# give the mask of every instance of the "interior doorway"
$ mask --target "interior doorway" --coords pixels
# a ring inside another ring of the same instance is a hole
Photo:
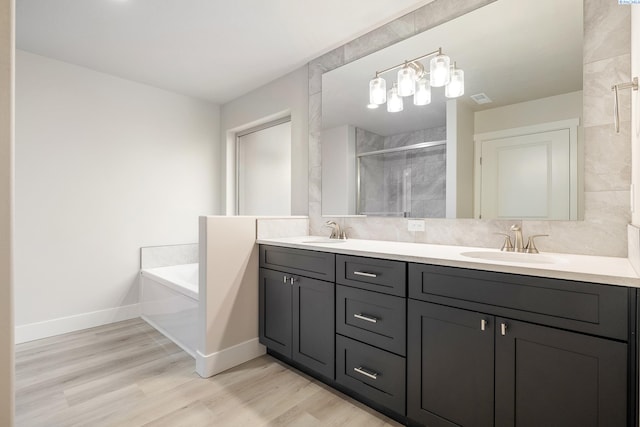
[[[236,135],[236,169],[237,173],[236,210],[238,215],[291,215],[291,118],[287,117],[276,121],[267,123],[258,127],[246,130]]]

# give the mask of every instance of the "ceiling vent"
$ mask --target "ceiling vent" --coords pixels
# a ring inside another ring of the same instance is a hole
[[[493,101],[484,93],[478,93],[480,94],[471,95],[470,97],[478,104],[485,104],[490,103]]]

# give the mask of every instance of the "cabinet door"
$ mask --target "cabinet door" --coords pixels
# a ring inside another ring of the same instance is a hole
[[[292,359],[330,379],[335,379],[335,287],[333,283],[302,277],[295,276],[293,290],[293,344]]]
[[[522,322],[496,318],[496,427],[538,427],[542,426],[583,427],[607,427],[626,426],[627,402],[627,344],[619,342]]]
[[[290,276],[283,273],[261,268],[259,276],[259,341],[270,349],[287,357],[291,358],[292,348],[292,285],[290,281]]]
[[[449,427],[453,426],[476,427],[493,427],[494,417],[494,317],[478,313],[419,301],[409,300],[408,313],[408,372],[407,415],[410,419],[432,427]]]

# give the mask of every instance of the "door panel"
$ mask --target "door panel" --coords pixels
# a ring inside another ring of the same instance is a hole
[[[571,176],[577,172],[571,170],[570,153],[570,129],[552,131],[483,141],[481,149],[482,154],[481,177],[481,218],[524,218],[569,220],[571,213]]]
[[[292,286],[289,281],[283,280],[286,274],[261,268],[259,276],[259,341],[270,349],[275,351],[287,357],[291,358],[292,341]]]
[[[493,317],[478,313],[427,303],[409,300],[408,317],[408,417],[429,426],[438,426],[493,427],[494,342]]]
[[[574,427],[626,427],[627,387],[627,344],[623,343],[521,322],[497,318],[496,326],[496,427],[528,427],[551,426]],[[502,335],[501,326],[504,322],[506,326],[505,335]]]
[[[335,287],[333,283],[296,276],[293,291],[293,347],[292,358],[296,361],[331,379],[335,377],[334,367],[335,353]]]

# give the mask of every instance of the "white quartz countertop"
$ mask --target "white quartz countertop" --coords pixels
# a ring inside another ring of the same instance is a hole
[[[496,249],[401,242],[352,239],[344,241],[332,242],[324,236],[299,236],[283,238],[258,239],[257,243],[278,246],[377,258],[381,258],[411,262],[527,275],[635,287],[640,287],[640,278],[626,258],[551,253],[529,254],[507,253],[508,261],[484,258],[501,257],[504,253]]]

